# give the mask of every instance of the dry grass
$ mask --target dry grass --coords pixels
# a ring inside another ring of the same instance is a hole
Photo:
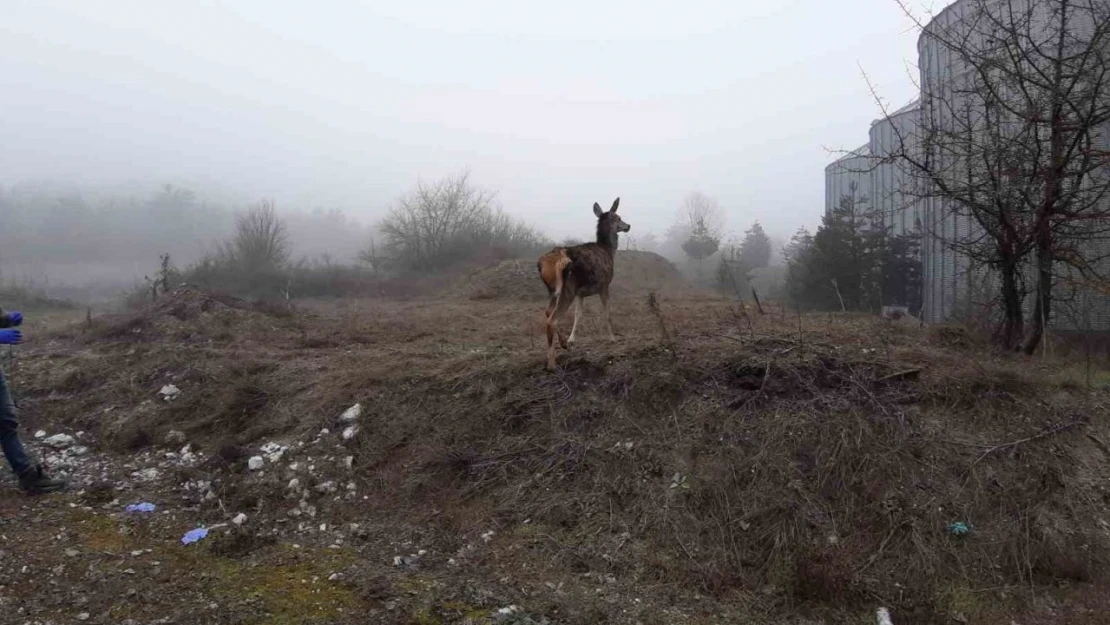
[[[653,594],[696,592],[717,602],[771,612],[802,610],[841,615],[879,603],[895,608],[897,623],[950,617],[955,611],[986,619],[1000,608],[992,589],[1010,589],[1006,602],[1022,602],[1021,590],[1100,581],[1110,556],[1107,532],[1091,520],[1105,517],[1106,426],[1092,417],[1106,412],[1106,392],[1074,382],[1073,363],[992,353],[965,331],[892,324],[853,315],[799,315],[767,302],[765,316],[711,296],[669,296],[665,290],[614,299],[615,345],[604,340],[597,302],[589,302],[576,351],[560,353],[561,371],[546,373],[535,318],[540,300],[368,300],[280,316],[193,293],[130,318],[103,321],[93,333],[59,335],[21,376],[38,415],[100,430],[123,450],[180,428],[208,448],[318,431],[354,401],[365,402],[361,436],[352,442],[357,472],[376,495],[365,515],[418,527],[446,553],[462,547],[466,533],[494,527],[511,536],[521,562],[539,559],[568,574],[605,573]],[[181,399],[158,404],[157,389],[171,381],[183,389]],[[954,536],[946,530],[956,520],[973,526],[970,536]],[[98,385],[75,372],[98,370]]]

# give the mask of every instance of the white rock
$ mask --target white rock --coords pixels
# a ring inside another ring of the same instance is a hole
[[[181,390],[173,384],[164,386],[160,389],[159,393],[165,401],[171,401],[181,394]]]
[[[45,438],[47,434],[45,430],[39,430],[34,433],[34,438],[36,439],[40,439]]]
[[[349,470],[353,468],[353,464],[354,456],[346,456],[344,459],[344,467]]]
[[[153,467],[149,467],[132,474],[143,481],[154,481],[160,476],[158,469]]]
[[[297,478],[292,478],[288,484],[286,489],[293,491],[299,489],[300,485],[300,480]]]
[[[79,614],[78,614],[76,618],[80,621],[85,621],[89,619],[91,615],[87,612],[83,612]]]
[[[342,436],[343,440],[351,440],[358,432],[360,428],[356,425],[351,425],[344,429]]]
[[[177,430],[170,430],[165,436],[164,440],[165,444],[174,446],[184,444],[187,439],[185,433]]]
[[[85,455],[89,452],[89,448],[84,446],[78,446],[70,449],[69,453],[74,456],[81,456]]]
[[[44,439],[42,444],[55,449],[65,449],[72,446],[75,442],[75,438],[67,434],[63,434],[59,433]]]
[[[264,467],[265,463],[264,459],[259,456],[252,456],[248,461],[248,469],[252,471],[256,471],[261,469]]]
[[[356,403],[345,411],[340,417],[340,422],[345,423],[352,423],[358,420],[362,413],[362,408],[361,403]]]
[[[888,609],[884,607],[879,607],[876,612],[876,619],[878,625],[893,625]]]
[[[277,443],[273,442],[268,442],[261,447],[261,451],[265,454],[275,453],[279,451],[282,451],[286,448]]]
[[[232,519],[232,523],[238,526],[242,525],[247,521],[247,517],[244,513],[240,513]]]
[[[314,489],[321,493],[334,493],[337,489],[337,484],[333,481],[327,481],[317,485]]]

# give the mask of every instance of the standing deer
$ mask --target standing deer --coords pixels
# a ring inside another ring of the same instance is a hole
[[[555,336],[563,349],[569,349],[576,339],[576,331],[581,314],[582,298],[596,295],[600,296],[606,326],[611,340],[616,340],[611,323],[609,305],[609,287],[614,275],[614,264],[619,232],[629,232],[630,226],[617,215],[619,196],[607,213],[595,202],[592,209],[597,219],[596,242],[567,247],[558,247],[540,257],[537,262],[539,273],[549,292],[550,300],[545,313],[545,326],[547,341],[547,369],[552,370],[556,367],[555,348]],[[558,319],[571,305],[575,305],[574,320],[569,338],[565,340],[558,328]]]

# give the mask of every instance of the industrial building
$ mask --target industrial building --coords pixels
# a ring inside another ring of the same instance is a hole
[[[856,185],[856,195],[868,197],[868,206],[894,234],[917,232],[921,235],[922,277],[923,288],[921,318],[928,323],[987,313],[998,290],[992,275],[954,247],[953,241],[971,241],[982,229],[966,211],[953,210],[948,200],[927,192],[923,178],[896,156],[904,151],[920,157],[922,128],[949,129],[953,111],[966,111],[972,106],[967,87],[973,69],[942,41],[952,38],[982,46],[989,36],[971,25],[983,0],[957,0],[939,13],[924,27],[918,42],[920,77],[920,97],[871,124],[868,145],[826,167],[826,215],[836,206],[849,185]],[[1058,329],[1110,329],[1110,298],[1076,286],[1066,279],[1053,289],[1066,294],[1071,306],[1055,306],[1049,325]],[[1049,20],[1041,0],[994,0],[996,7],[1008,1],[1007,10],[1029,9],[1035,29],[1038,20]],[[1110,239],[1087,244],[1106,248],[1105,253],[1088,255],[1110,257]],[[1101,137],[1110,147],[1110,127]],[[1075,25],[1078,33],[1091,26],[1081,22]],[[1031,306],[1027,297],[1027,315]]]

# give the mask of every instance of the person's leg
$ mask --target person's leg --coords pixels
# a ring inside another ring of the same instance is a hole
[[[15,406],[2,371],[0,371],[0,445],[9,464],[18,477],[22,489],[30,494],[41,494],[57,492],[64,489],[66,485],[65,481],[48,476],[41,465],[33,463],[28,456],[18,435],[18,425],[17,410]]]
[[[19,437],[17,411],[2,371],[0,371],[0,446],[12,470],[18,475],[24,474],[31,468],[32,464]]]

